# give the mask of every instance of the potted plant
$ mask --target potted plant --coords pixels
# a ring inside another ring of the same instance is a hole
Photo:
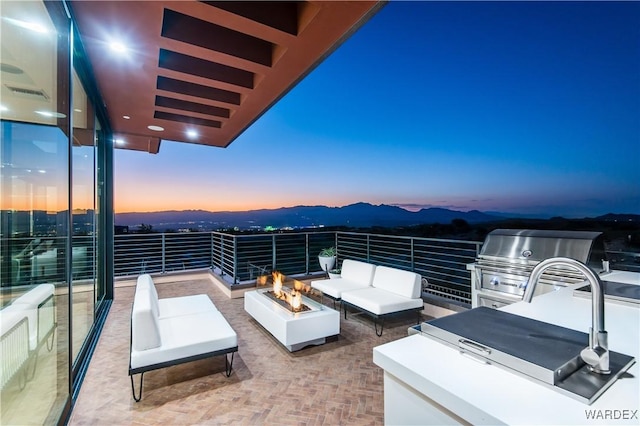
[[[328,273],[330,279],[336,279],[341,277],[341,269],[339,268],[336,268],[329,270]]]
[[[318,256],[318,259],[322,270],[326,272],[334,268],[336,260],[336,250],[334,246],[329,248],[325,248],[321,250]]]

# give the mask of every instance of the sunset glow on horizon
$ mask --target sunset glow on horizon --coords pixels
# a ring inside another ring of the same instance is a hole
[[[309,205],[342,206],[359,202],[394,205],[413,211],[429,207],[571,217],[640,212],[640,25],[640,2],[389,2],[385,7],[225,149],[162,140],[159,155],[115,149],[115,213],[174,210],[240,211]]]

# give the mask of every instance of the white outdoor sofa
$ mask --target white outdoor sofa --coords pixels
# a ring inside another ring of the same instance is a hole
[[[335,302],[341,300],[343,292],[352,290],[365,288],[371,286],[376,266],[365,262],[349,259],[345,259],[342,263],[340,278],[317,280],[311,282],[311,287],[320,291],[323,296],[327,296],[334,300],[334,308]]]
[[[143,378],[145,372],[187,362],[225,354],[225,373],[227,377],[231,376],[234,355],[238,348],[237,335],[206,294],[159,299],[151,276],[146,273],[138,277],[132,310],[129,373],[134,401],[139,402],[142,396]],[[133,375],[141,373],[139,395],[135,393]]]
[[[341,300],[345,318],[347,317],[347,307],[349,306],[368,314],[374,318],[375,331],[378,336],[382,335],[385,318],[395,314],[414,311],[418,313],[423,309],[423,301],[421,297],[421,276],[413,272],[385,266],[376,266],[368,263],[348,259],[343,260],[341,278],[312,281],[310,286],[335,300]]]
[[[364,288],[342,292],[342,302],[345,320],[347,316],[347,305],[369,314],[374,318],[374,323],[377,335],[382,336],[385,318],[395,314],[414,311],[419,315],[420,311],[424,309],[424,305],[421,295],[421,276],[417,273],[384,266],[376,266],[371,286]]]
[[[53,350],[55,326],[55,311],[54,284],[41,284],[32,288],[14,300],[11,304],[0,310],[0,349],[1,355],[0,388],[4,388],[14,377],[23,378],[20,382],[21,389],[35,374],[39,349],[46,342],[49,351]],[[49,337],[51,337],[51,342],[49,345]],[[28,363],[32,360],[32,366]]]

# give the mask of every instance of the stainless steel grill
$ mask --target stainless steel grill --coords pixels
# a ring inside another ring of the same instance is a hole
[[[496,308],[522,300],[528,277],[535,266],[543,260],[552,257],[569,257],[583,262],[597,272],[601,270],[605,256],[602,232],[572,231],[528,230],[497,229],[488,234],[476,262],[467,266],[472,272],[472,307],[487,306]],[[571,268],[557,267],[548,269],[542,276],[536,288],[536,295],[585,280],[583,274]]]

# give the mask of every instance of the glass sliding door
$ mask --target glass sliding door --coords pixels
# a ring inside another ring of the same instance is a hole
[[[3,1],[0,5],[1,57],[2,92],[0,99],[0,189],[0,278],[0,424],[56,424],[70,404],[69,284],[70,252],[70,99],[70,22],[63,9],[40,1]]]
[[[102,260],[106,257],[104,240],[108,234],[103,232],[104,226],[103,211],[102,206],[104,202],[104,179],[105,169],[101,164],[105,161],[103,153],[109,151],[110,144],[107,143],[107,137],[100,120],[97,116],[95,122],[96,129],[95,136],[96,155],[95,172],[95,178],[96,190],[94,191],[95,199],[94,203],[95,207],[95,215],[94,219],[95,225],[95,236],[94,241],[96,242],[94,254],[94,271],[96,275],[96,287],[95,296],[96,310],[100,309],[101,303],[106,299],[106,293],[107,285],[104,271],[105,267]],[[98,244],[99,240],[103,244]]]
[[[95,116],[93,107],[74,68],[73,77],[73,108],[72,181],[72,284],[72,352],[74,364],[94,322],[96,279],[96,231],[95,212],[96,200],[95,181],[96,175]]]

